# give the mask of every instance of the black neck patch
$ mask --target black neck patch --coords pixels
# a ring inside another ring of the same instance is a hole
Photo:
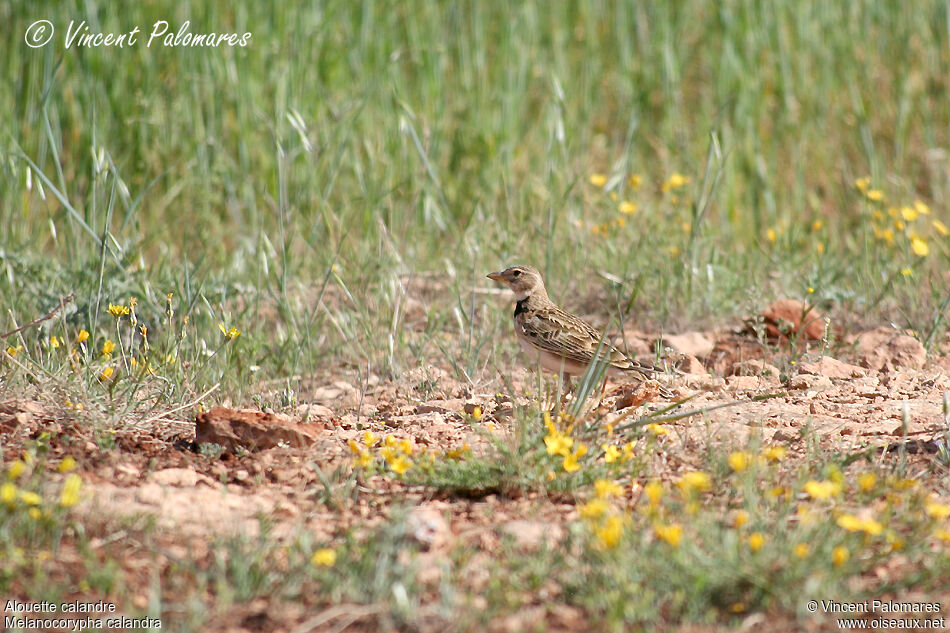
[[[523,313],[527,312],[527,303],[528,299],[527,297],[518,301],[517,301],[515,310],[513,315],[516,317]]]

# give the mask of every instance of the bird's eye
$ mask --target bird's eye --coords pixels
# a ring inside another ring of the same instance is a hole
[[[512,274],[513,277],[517,277],[521,275],[521,271],[519,270],[515,270]]]

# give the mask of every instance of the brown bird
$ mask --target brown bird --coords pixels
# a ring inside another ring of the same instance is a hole
[[[581,318],[565,311],[552,302],[547,293],[540,273],[532,266],[513,266],[486,276],[490,279],[504,283],[514,292],[517,301],[514,316],[515,330],[522,347],[533,357],[537,359],[543,369],[562,375],[567,387],[571,376],[582,375],[595,360],[595,356],[607,364],[607,374],[615,376],[622,376],[641,381],[647,380],[660,371],[654,365],[633,360],[607,341],[602,333]]]

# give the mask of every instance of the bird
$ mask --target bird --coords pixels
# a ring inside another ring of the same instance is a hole
[[[535,267],[523,265],[517,265],[486,275],[489,279],[506,284],[515,293],[516,305],[513,316],[516,334],[521,345],[547,371],[562,375],[566,387],[570,388],[570,377],[584,374],[596,357],[607,364],[607,375],[628,377],[642,382],[661,372],[654,365],[632,359],[607,341],[604,334],[581,318],[558,307],[548,296],[542,276]]]

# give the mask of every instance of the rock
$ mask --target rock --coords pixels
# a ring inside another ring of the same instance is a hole
[[[755,376],[731,376],[726,379],[726,386],[728,390],[742,391],[755,390],[760,388],[760,379]]]
[[[886,368],[892,369],[898,367],[917,369],[922,368],[926,361],[926,350],[918,340],[910,336],[886,327],[882,327],[858,335],[855,341],[855,350],[862,365],[872,370],[877,371]]]
[[[786,339],[793,336],[809,340],[820,340],[825,336],[828,321],[815,307],[806,305],[799,301],[788,299],[782,299],[774,302],[763,311],[761,315],[765,325],[766,334],[769,338],[778,339]]]
[[[714,346],[714,342],[703,334],[699,332],[687,332],[679,335],[665,335],[658,340],[661,346],[672,348],[676,353],[690,355],[696,357],[704,357],[709,355],[713,350]]]
[[[211,478],[203,474],[197,472],[191,468],[167,468],[152,473],[148,480],[160,485],[186,487],[191,487],[195,486],[200,482],[208,485],[214,487],[214,483]]]
[[[789,382],[789,388],[797,390],[823,391],[832,388],[833,385],[829,377],[823,376],[818,376],[806,374],[800,374],[793,377]]]
[[[310,421],[320,420],[331,421],[334,416],[333,411],[327,407],[319,404],[302,404],[297,407],[295,413],[302,419]]]
[[[830,357],[824,356],[819,361],[812,363],[808,363],[800,365],[800,372],[817,376],[823,376],[834,379],[846,379],[862,377],[866,375],[866,370],[860,367],[846,363]]]
[[[334,383],[316,388],[310,396],[310,399],[316,402],[331,402],[338,401],[343,404],[353,404],[359,401],[359,392],[354,386],[344,381],[335,381]]]
[[[275,447],[282,443],[294,448],[302,448],[312,445],[319,436],[319,431],[323,429],[323,424],[313,424],[301,425],[281,415],[249,410],[235,410],[224,407],[215,407],[206,412],[199,413],[196,418],[196,444],[216,443],[233,452],[240,447],[252,451],[261,450]]]
[[[673,362],[673,366],[678,370],[687,374],[706,374],[707,372],[705,366],[694,356],[690,354],[681,354]]]
[[[427,550],[435,550],[444,548],[450,543],[452,535],[448,524],[437,509],[424,505],[420,505],[411,510],[406,520],[409,536]]]
[[[553,547],[563,538],[563,531],[559,525],[537,521],[519,520],[511,520],[501,525],[499,529],[503,533],[511,536],[520,547],[529,550],[537,549],[542,544],[549,548]]]
[[[619,410],[640,405],[648,401],[655,399],[660,393],[660,385],[654,380],[648,380],[632,387],[628,386],[623,387],[621,394],[614,406],[614,410]]]
[[[773,365],[761,360],[754,360],[747,360],[734,362],[728,373],[729,376],[761,376],[761,377],[778,379],[780,375],[779,369]]]
[[[461,411],[465,403],[463,399],[449,399],[445,400],[434,400],[423,402],[417,405],[414,410],[414,414],[423,414],[430,413],[447,414]]]

